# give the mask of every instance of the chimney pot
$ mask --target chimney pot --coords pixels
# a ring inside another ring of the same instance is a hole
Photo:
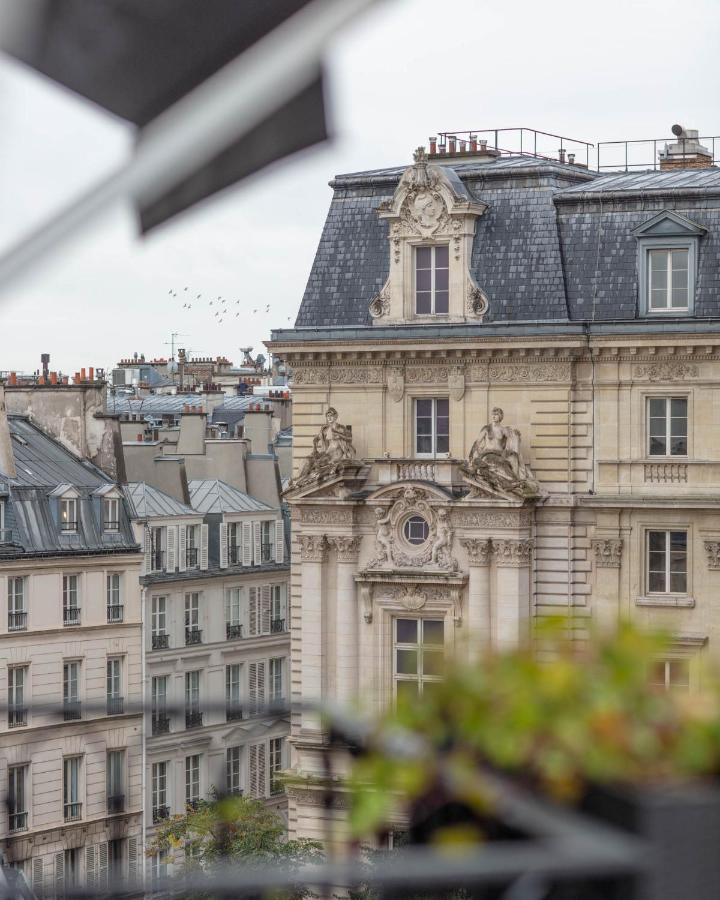
[[[575,162],[575,153],[568,153],[567,158],[568,163],[572,166]]]
[[[10,372],[10,376],[9,381],[10,385],[15,386],[17,385],[17,373],[13,371],[14,372]]]
[[[487,139],[482,139],[478,141],[479,145],[479,148],[480,152],[484,152],[487,150],[487,146],[488,142]]]
[[[460,152],[465,153],[466,151],[467,141],[463,139],[462,138],[459,142]]]
[[[565,149],[561,147],[558,152],[559,152],[559,157],[558,157],[560,162],[563,163],[565,162]]]
[[[86,369],[82,366],[80,372],[81,379],[82,383],[86,381]]]
[[[94,367],[90,367],[89,370],[89,381],[94,381]]]
[[[434,136],[429,138],[430,154],[435,155],[437,151],[437,138],[438,137]]]
[[[477,152],[477,134],[470,134],[470,148],[471,152]]]
[[[448,135],[449,147],[449,153],[453,155],[456,151],[456,140],[457,140],[455,135]]]
[[[56,385],[58,384],[58,380],[57,373],[53,371],[54,372],[50,372],[50,381],[51,385]]]

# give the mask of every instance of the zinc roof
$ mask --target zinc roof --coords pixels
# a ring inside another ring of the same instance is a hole
[[[224,513],[262,511],[272,511],[272,507],[254,498],[234,487],[220,480],[205,479],[201,480],[190,480],[189,485],[191,501],[194,509],[204,514],[211,513]]]
[[[168,494],[144,482],[132,482],[123,486],[124,493],[130,503],[135,517],[140,518],[151,518],[156,517],[197,515],[195,510]]]

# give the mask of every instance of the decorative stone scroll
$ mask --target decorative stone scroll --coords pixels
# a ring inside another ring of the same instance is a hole
[[[530,565],[532,556],[533,544],[532,540],[528,539],[514,540],[516,539],[500,539],[498,540],[493,540],[493,551],[496,565],[507,567],[526,567]]]
[[[531,511],[526,509],[508,510],[461,510],[455,509],[453,513],[453,521],[456,527],[461,527],[477,529],[514,528],[530,525],[531,520]]]
[[[408,383],[415,384],[429,384],[447,382],[449,374],[449,367],[446,365],[434,365],[414,366],[410,365],[406,368],[405,375],[405,379]]]
[[[370,316],[374,319],[380,318],[388,314],[390,307],[390,285],[388,280],[383,287],[373,298],[369,306],[369,310]]]
[[[324,562],[326,558],[328,546],[326,535],[310,534],[299,534],[299,538],[302,562]]]
[[[460,538],[460,543],[465,549],[468,555],[469,566],[489,566],[491,561],[493,549],[490,539],[472,538]]]
[[[715,570],[720,569],[720,540],[704,540],[704,547],[706,552],[708,569]]]
[[[467,294],[467,303],[466,307],[468,315],[472,316],[481,320],[484,316],[488,309],[489,303],[487,296],[471,279],[468,279]]]
[[[622,555],[623,543],[622,539],[617,539],[605,538],[603,539],[595,539],[591,541],[594,557],[596,567],[603,568],[620,568]]]
[[[330,383],[335,384],[378,384],[382,383],[382,368],[378,365],[353,366],[343,365],[336,365],[330,368]]]

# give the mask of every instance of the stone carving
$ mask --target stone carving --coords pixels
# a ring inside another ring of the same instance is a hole
[[[293,369],[293,384],[297,385],[310,384],[325,384],[329,383],[329,369],[326,367],[299,367]]]
[[[398,366],[388,368],[387,376],[388,392],[392,400],[395,402],[401,401],[404,395],[404,370]]]
[[[467,462],[462,465],[461,469],[467,481],[472,485],[474,492],[471,496],[488,496],[509,499],[526,499],[538,497],[540,493],[539,485],[529,466],[523,462],[520,452],[521,435],[517,429],[502,425],[504,414],[501,408],[496,407],[492,412],[492,423],[485,425],[471,448]]]
[[[704,540],[704,546],[707,556],[707,560],[708,568],[715,570],[720,569],[720,540]]]
[[[591,541],[596,567],[619,568],[621,563],[623,544],[622,539],[596,539]]]
[[[472,538],[460,538],[460,544],[465,548],[468,555],[469,564],[472,566],[489,566],[492,554],[492,545],[490,539]]]
[[[380,318],[388,314],[390,307],[390,284],[388,280],[380,291],[373,297],[369,306],[369,310],[370,316],[374,319]]]
[[[404,585],[401,589],[399,600],[403,607],[410,611],[416,611],[424,607],[427,602],[427,594],[415,585]]]
[[[340,384],[348,383],[377,384],[382,382],[382,369],[378,366],[335,366],[330,369],[330,382]]]
[[[326,413],[326,422],[313,440],[313,450],[306,459],[302,469],[297,477],[289,482],[286,493],[340,472],[344,464],[355,460],[355,450],[351,442],[351,428],[339,423],[337,411],[331,406]]]
[[[335,786],[331,787],[314,789],[305,789],[299,786],[287,785],[285,791],[287,798],[303,806],[324,807],[330,806],[334,810],[346,810],[350,808],[351,802],[350,795],[338,791]]]
[[[465,373],[462,365],[451,366],[448,377],[448,390],[451,398],[455,401],[460,401],[464,395],[465,391]]]
[[[373,588],[372,584],[360,584],[360,599],[363,612],[363,617],[366,624],[371,624],[373,617]]]
[[[447,223],[448,217],[447,207],[439,188],[442,176],[438,166],[429,166],[424,148],[420,147],[413,154],[415,165],[409,168],[402,177],[400,185],[406,189],[405,197],[400,208],[400,220],[410,232],[428,237]]]
[[[431,562],[441,568],[450,569],[454,568],[451,552],[453,537],[453,532],[450,523],[447,510],[440,508],[437,512],[435,527],[435,537],[432,545],[431,556]]]
[[[447,365],[432,365],[428,366],[408,366],[405,377],[408,383],[432,383],[442,381],[447,381],[449,371]]]
[[[511,511],[480,510],[476,511],[462,510],[454,510],[453,519],[456,526],[478,529],[509,528],[528,525],[531,521],[530,511],[520,509]]]
[[[351,524],[353,519],[353,512],[352,508],[343,509],[333,508],[301,507],[300,515],[302,523],[313,524]]]
[[[397,480],[412,480],[435,481],[435,465],[432,463],[413,463],[399,463],[397,466]]]
[[[376,555],[369,565],[370,568],[385,566],[392,566],[394,562],[393,555],[393,544],[391,519],[390,510],[386,511],[383,507],[378,507],[375,511],[377,532],[376,533]]]
[[[524,567],[530,565],[532,554],[533,544],[530,539],[519,540],[507,539],[493,539],[493,551],[497,566],[512,567]]]
[[[467,288],[467,302],[466,307],[468,315],[482,319],[488,309],[489,303],[486,294],[475,284],[469,278]]]
[[[362,540],[361,536],[331,535],[327,536],[328,545],[336,550],[339,562],[356,562]]]
[[[299,538],[302,562],[322,562],[325,560],[327,551],[327,540],[325,535],[311,534],[299,534]]]
[[[505,363],[492,363],[489,367],[489,381],[494,382],[518,382],[525,383],[567,381],[571,378],[571,363],[565,362],[526,364],[509,362]]]
[[[650,483],[686,483],[688,479],[688,468],[686,464],[668,463],[656,464],[658,463],[644,464],[644,481]]]
[[[698,369],[697,365],[684,363],[674,360],[660,361],[645,365],[640,365],[635,368],[635,375],[640,378],[646,378],[652,381],[670,381],[679,380],[690,377],[697,377],[698,373]]]

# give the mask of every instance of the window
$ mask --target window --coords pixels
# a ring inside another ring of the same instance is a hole
[[[186,568],[196,568],[199,564],[199,526],[195,525],[186,525],[186,558],[185,562]]]
[[[12,541],[12,530],[6,527],[5,506],[5,501],[0,499],[0,543],[8,543]]]
[[[650,676],[650,685],[666,690],[690,691],[690,661],[686,658],[677,657],[658,660],[652,665]]]
[[[265,700],[265,672],[266,664],[264,660],[257,662],[250,662],[248,665],[248,704],[250,714],[256,714],[263,711]]]
[[[231,588],[226,591],[225,609],[226,629],[226,637],[228,640],[243,637],[243,628],[241,622],[241,595],[242,589],[238,587],[236,588]]]
[[[668,312],[687,311],[689,307],[690,280],[689,275],[689,248],[680,248],[648,249],[647,257],[648,312]]]
[[[447,245],[423,246],[415,248],[415,311],[417,315],[447,315],[449,310],[449,249]]]
[[[241,781],[241,746],[227,748],[226,759],[226,791],[230,794],[242,794]]]
[[[242,529],[242,523],[236,522],[228,523],[228,550],[229,562],[231,565],[241,563]]]
[[[107,752],[106,763],[106,774],[107,808],[108,814],[115,814],[122,813],[125,807],[124,784],[125,750],[112,750]]]
[[[445,455],[449,453],[449,400],[445,398],[427,398],[415,400],[415,453],[419,456],[428,456]]]
[[[263,521],[260,523],[261,529],[261,563],[268,563],[274,561],[274,545],[275,521]]]
[[[14,576],[8,578],[8,631],[14,631],[25,630],[27,627],[27,610],[25,604],[25,577]]]
[[[8,797],[9,831],[14,832],[26,830],[28,826],[27,791],[28,765],[8,766]]]
[[[170,728],[169,716],[167,714],[167,690],[168,676],[153,676],[151,683],[152,723],[152,734],[155,735],[169,732]]]
[[[80,625],[79,587],[79,577],[76,573],[71,575],[63,575],[63,624],[67,626]]]
[[[27,726],[27,707],[25,703],[25,692],[29,670],[26,666],[20,667],[16,666],[8,668],[8,728]]]
[[[287,630],[285,594],[285,587],[281,584],[276,584],[271,586],[271,633],[280,633]]]
[[[119,498],[103,498],[103,529],[110,532],[119,530]]]
[[[167,631],[167,598],[164,596],[153,596],[151,603],[151,634],[152,650],[169,648],[169,637]]]
[[[64,815],[65,821],[74,821],[80,819],[82,815],[82,804],[80,800],[80,781],[82,757],[78,756],[66,757],[63,762],[63,781]]]
[[[165,848],[153,854],[151,858],[151,877],[153,882],[157,882],[167,877],[168,873],[168,852]]]
[[[169,814],[167,787],[167,776],[168,764],[166,761],[152,763],[151,774],[152,808],[152,821],[156,824],[162,820],[168,818]]]
[[[428,540],[429,534],[429,526],[427,521],[422,516],[416,515],[411,517],[404,523],[403,533],[407,541],[411,544],[418,546],[422,545]]]
[[[683,594],[687,592],[687,531],[651,530],[647,532],[647,588],[649,593],[662,593]]]
[[[62,873],[63,877],[63,885],[66,891],[79,885],[80,881],[80,852],[78,848],[73,848],[64,850],[64,856]],[[62,891],[56,889],[56,894],[62,895]],[[57,878],[57,868],[56,870],[56,880]]]
[[[396,618],[395,623],[394,662],[395,696],[413,698],[431,688],[433,684],[441,680],[444,660],[444,624],[442,620]]]
[[[77,500],[74,498],[61,498],[59,502],[60,520],[60,530],[64,532],[73,532],[77,531]]]
[[[79,692],[80,666],[80,661],[64,662],[63,669],[63,709],[65,721],[76,720],[81,718],[81,708]]]
[[[269,742],[269,763],[270,791],[271,795],[278,794],[283,792],[283,784],[277,777],[284,767],[283,762],[283,751],[284,741],[282,737],[271,738]]]
[[[121,573],[108,573],[106,577],[106,589],[107,619],[108,623],[119,623],[123,622],[123,606],[121,603]]]
[[[151,571],[162,571],[165,566],[165,527],[150,527],[151,551],[151,556],[150,565]]]
[[[651,397],[647,401],[648,441],[648,456],[687,456],[688,406],[687,398]]]
[[[227,721],[239,720],[242,719],[242,710],[240,698],[240,688],[241,664],[232,664],[226,666],[226,715]]]
[[[199,644],[202,638],[202,632],[199,627],[200,617],[200,594],[196,592],[185,594],[185,641],[186,645]]]
[[[187,805],[194,805],[200,800],[200,756],[196,754],[185,757],[185,799]]]
[[[123,713],[124,699],[122,695],[122,658],[108,658],[106,666],[106,681],[107,715],[117,715]]]
[[[200,670],[185,673],[185,708],[186,728],[192,728],[202,726],[202,714],[200,710]]]
[[[269,661],[269,700],[277,702],[284,698],[283,683],[283,658],[271,658]]]

